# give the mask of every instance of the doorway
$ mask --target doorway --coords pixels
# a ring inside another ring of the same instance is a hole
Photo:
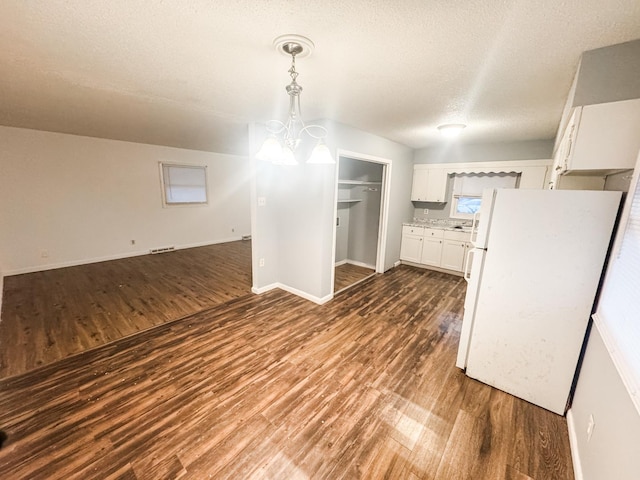
[[[340,154],[338,169],[335,233],[334,276],[334,293],[340,292],[370,277],[383,268],[380,262],[381,237],[383,210],[384,190],[387,164],[375,161]]]

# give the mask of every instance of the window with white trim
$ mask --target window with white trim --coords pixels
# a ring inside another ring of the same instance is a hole
[[[205,204],[208,202],[207,191],[207,171],[206,166],[172,164],[166,163],[161,163],[161,176],[164,205],[192,205]]]
[[[450,218],[471,219],[480,208],[482,195],[483,190],[489,188],[517,188],[520,174],[514,172],[506,173],[503,172],[499,173],[459,173],[453,174],[451,205]]]

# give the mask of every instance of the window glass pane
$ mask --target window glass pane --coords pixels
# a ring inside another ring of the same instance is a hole
[[[479,209],[481,204],[481,198],[475,197],[459,197],[457,200],[456,209],[456,213],[468,214],[472,214],[476,213]]]

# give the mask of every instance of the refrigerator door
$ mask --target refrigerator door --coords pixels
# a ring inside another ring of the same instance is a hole
[[[568,397],[607,251],[621,196],[620,192],[569,191],[556,190],[496,190],[481,277],[478,284],[467,361],[467,375],[554,412],[563,414]]]
[[[495,197],[497,190],[495,189],[485,189],[483,192],[481,207],[479,211],[474,218],[474,225],[477,221],[478,225],[474,227],[476,231],[472,232],[472,237],[471,242],[475,248],[486,248],[491,222],[491,218],[493,210]]]

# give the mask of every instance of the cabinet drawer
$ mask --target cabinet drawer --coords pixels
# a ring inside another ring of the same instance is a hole
[[[450,240],[455,240],[464,242],[468,242],[470,239],[470,232],[457,231],[445,230],[444,233],[444,238]]]
[[[410,226],[404,225],[402,231],[403,235],[406,234],[421,235],[421,237],[424,233],[424,227],[418,226]]]
[[[425,228],[424,229],[424,236],[426,237],[439,238],[443,238],[444,232],[445,231],[441,229]]]

